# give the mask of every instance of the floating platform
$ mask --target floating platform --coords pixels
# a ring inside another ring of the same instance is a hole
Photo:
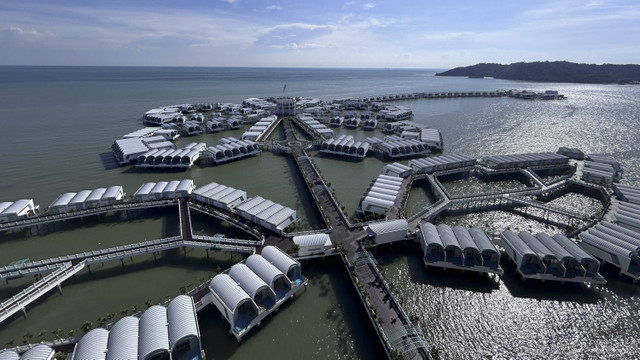
[[[203,304],[213,303],[227,321],[231,324],[230,332],[239,341],[254,327],[270,314],[276,311],[283,303],[308,284],[308,280],[302,276],[300,263],[274,246],[266,246],[260,255],[255,254],[213,278],[210,282],[209,287],[210,293],[202,299]]]
[[[506,254],[517,265],[517,272],[525,279],[532,279],[546,281],[570,282],[575,283],[606,284],[606,280],[598,272],[601,263],[586,252],[576,244],[563,235],[557,234],[552,237],[544,233],[532,234],[524,231],[517,234],[506,229],[501,235],[499,245],[503,247]]]
[[[447,269],[493,274],[500,276],[504,273],[499,265],[500,259],[500,254],[494,245],[483,231],[477,228],[468,229],[458,226],[452,228],[444,224],[436,226],[431,223],[425,222],[420,224],[418,235],[423,251],[423,262],[426,267],[432,266]]]

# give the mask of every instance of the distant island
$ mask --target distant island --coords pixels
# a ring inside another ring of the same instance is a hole
[[[436,73],[436,76],[464,76],[475,78],[491,77],[500,79],[529,81],[552,82],[599,83],[640,84],[640,65],[631,64],[625,65],[606,64],[600,65],[575,63],[564,61],[547,62],[520,62],[507,65],[491,63],[482,63],[465,67],[459,67],[440,73]]]

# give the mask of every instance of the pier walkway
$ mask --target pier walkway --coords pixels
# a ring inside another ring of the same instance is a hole
[[[545,212],[561,215],[570,219],[585,220],[589,219],[588,215],[575,211],[562,209],[537,200],[525,198],[529,196],[546,196],[555,193],[572,184],[588,187],[598,191],[599,187],[571,178],[563,179],[552,184],[546,185],[528,169],[524,169],[524,174],[534,182],[535,186],[516,190],[486,194],[451,197],[444,187],[435,177],[455,173],[464,170],[472,170],[469,168],[447,170],[430,174],[422,174],[413,176],[412,181],[426,179],[437,194],[439,201],[423,209],[408,219],[409,225],[409,231],[415,231],[420,222],[427,221],[432,221],[443,212],[455,206],[475,211],[483,211],[521,207],[525,206],[539,209]],[[475,165],[483,171],[490,173],[502,173],[513,172],[515,169],[494,170]],[[470,204],[473,203],[480,203],[476,206]]]
[[[49,223],[68,220],[75,219],[107,213],[120,211],[137,210],[178,205],[178,199],[171,199],[169,200],[163,200],[140,202],[127,202],[89,209],[62,213],[61,214],[49,215],[30,217],[22,220],[0,224],[0,232],[19,229],[26,227],[43,225]]]
[[[218,250],[251,254],[261,245],[262,241],[228,238],[221,236],[203,236],[193,235],[187,239],[177,236],[134,244],[75,254],[0,268],[0,279],[5,279],[5,281],[30,275],[36,276],[46,272],[51,273],[43,277],[27,288],[0,305],[0,323],[21,310],[26,315],[26,306],[57,286],[61,293],[61,284],[66,280],[87,266],[90,273],[92,264],[124,259],[146,254],[153,253],[155,260],[158,253],[167,250],[190,247],[195,248],[202,248],[207,250]]]
[[[580,220],[588,219],[589,215],[581,213],[567,210],[551,206],[542,202],[536,200],[523,198],[523,197],[512,196],[504,195],[504,197],[515,203],[519,205],[532,207],[537,208],[543,210],[547,212],[553,213]]]
[[[1,323],[21,310],[26,318],[26,306],[28,305],[49,291],[57,287],[62,294],[61,286],[62,282],[74,275],[85,267],[85,261],[74,265],[70,262],[66,262],[58,269],[39,280],[18,294],[12,297],[0,304],[0,323]]]
[[[76,264],[83,261],[88,265],[127,258],[151,253],[155,255],[160,252],[181,247],[194,247],[234,252],[251,253],[263,243],[261,241],[230,238],[222,236],[200,236],[196,235],[184,240],[181,236],[176,236],[127,245],[57,257],[9,266],[0,267],[0,279],[7,280],[31,275],[35,275],[53,271],[62,267],[69,262]]]
[[[364,288],[358,287],[358,291],[364,302],[374,309],[367,309],[370,315],[374,314],[378,321],[371,316],[372,324],[378,333],[388,356],[395,352],[402,354],[404,359],[430,359],[426,341],[416,341],[416,334],[421,333],[413,325],[390,290],[376,266],[374,262],[363,263],[358,260],[362,257],[363,251],[360,241],[366,234],[362,227],[351,225],[334,198],[315,167],[307,155],[301,142],[295,138],[295,133],[292,128],[291,118],[284,118],[282,123],[284,127],[288,144],[302,174],[311,188],[313,194],[324,215],[329,227],[332,241],[341,244],[347,251],[347,255],[342,257],[349,268],[352,263],[356,278],[349,272],[354,283],[359,282],[365,284]],[[405,329],[413,329],[411,332]]]
[[[180,226],[181,236],[184,241],[190,241],[192,238],[192,229],[189,210],[186,199],[180,199],[178,208],[179,212]]]

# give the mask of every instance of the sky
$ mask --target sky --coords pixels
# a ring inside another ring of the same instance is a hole
[[[270,0],[101,1],[89,0],[1,0],[0,5],[0,65],[105,65],[128,66],[220,66],[385,68],[428,68],[443,69],[485,62],[508,63],[523,61],[544,61],[565,60],[574,62],[627,64],[640,62],[640,1],[594,1],[560,0],[513,1],[473,0],[438,1],[426,0],[369,1],[307,0],[288,1]]]

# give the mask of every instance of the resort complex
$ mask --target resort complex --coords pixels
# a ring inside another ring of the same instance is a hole
[[[372,328],[387,358],[433,359],[434,349],[413,316],[408,315],[374,256],[379,251],[394,252],[398,244],[416,244],[421,271],[433,277],[465,275],[465,281],[500,281],[503,276],[516,279],[525,288],[553,284],[559,292],[570,292],[579,287],[605,287],[611,270],[634,283],[640,279],[640,188],[622,184],[623,169],[614,158],[565,147],[552,152],[485,154],[481,158],[446,152],[447,138],[399,101],[430,101],[445,98],[513,97],[504,101],[565,99],[555,91],[537,92],[513,90],[497,91],[424,92],[350,98],[328,101],[307,97],[248,98],[240,103],[201,103],[160,106],[142,114],[143,128],[116,139],[110,148],[117,164],[141,179],[135,187],[108,184],[96,189],[79,189],[61,194],[48,206],[37,206],[38,199],[8,199],[0,204],[0,233],[26,233],[30,235],[54,232],[74,222],[108,218],[133,219],[164,210],[176,218],[179,235],[37,260],[22,259],[0,266],[0,278],[5,283],[32,276],[35,281],[0,304],[0,323],[28,316],[30,310],[46,300],[44,295],[55,289],[62,293],[62,284],[83,271],[92,272],[112,261],[125,269],[125,260],[144,255],[156,257],[169,250],[185,253],[190,248],[230,253],[233,264],[167,300],[84,331],[53,341],[16,345],[0,351],[0,359],[52,359],[55,354],[70,359],[206,359],[202,344],[200,323],[204,313],[224,322],[233,341],[251,341],[250,334],[268,331],[268,320],[293,310],[285,305],[302,296],[312,284],[304,274],[306,266],[314,266],[332,256],[344,269],[370,324],[360,324]],[[300,208],[258,191],[263,180],[256,178],[254,188],[216,181],[201,182],[183,178],[205,168],[230,170],[228,163],[243,164],[269,153],[291,160],[304,191],[321,220],[320,226],[302,228]],[[360,200],[346,208],[318,165],[319,161],[379,165],[374,178],[352,177],[347,181],[362,183],[366,190],[356,193]],[[553,227],[554,231],[518,231],[506,228],[498,230],[486,223],[467,224],[457,221],[465,215],[499,210]],[[205,235],[194,228],[194,217],[227,225],[239,236]],[[596,210],[563,206],[557,200],[566,196],[582,196],[597,204]],[[415,209],[407,204],[417,191],[431,200]],[[151,173],[166,180],[148,181]]]

